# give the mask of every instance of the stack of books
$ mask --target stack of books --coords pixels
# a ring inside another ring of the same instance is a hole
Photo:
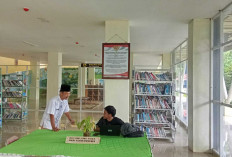
[[[166,137],[166,134],[164,128],[154,127],[148,127],[147,126],[146,131],[148,135],[148,137],[151,137],[149,138],[154,137]]]
[[[135,75],[135,80],[139,80],[154,81],[171,81],[172,76],[170,72],[168,72],[161,74],[155,74],[151,72],[136,72]]]
[[[3,119],[11,119],[9,120],[17,119],[21,119],[21,112],[18,111],[10,112],[5,111],[4,116],[3,114]]]
[[[136,122],[147,123],[169,123],[169,121],[168,121],[166,116],[164,112],[160,112],[156,111],[151,113],[146,113],[144,112],[136,114]]]
[[[2,80],[2,82],[3,86],[8,87],[19,87],[23,85],[22,81],[18,80]]]
[[[147,94],[162,95],[170,95],[171,93],[171,84],[169,83],[152,84],[139,83],[135,83],[135,90],[136,94]]]
[[[158,98],[160,97],[144,96],[136,96],[135,99],[136,108],[140,109],[139,108],[155,109],[170,109],[170,107],[168,103],[168,99]]]
[[[21,92],[13,91],[11,92],[4,92],[2,93],[2,97],[22,97],[22,96]]]
[[[8,102],[10,103],[6,102],[5,102],[1,105],[3,105],[3,108],[16,109],[20,109],[23,107],[18,103],[14,103]]]

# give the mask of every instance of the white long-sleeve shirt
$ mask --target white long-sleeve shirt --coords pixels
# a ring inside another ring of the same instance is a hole
[[[70,109],[69,108],[68,101],[66,100],[62,100],[61,101],[60,96],[55,96],[57,97],[53,97],[49,102],[47,106],[43,115],[43,117],[41,121],[40,126],[47,129],[52,130],[52,128],[50,118],[50,114],[54,115],[55,123],[55,127],[59,128],[59,122],[63,114],[64,113],[69,112]]]

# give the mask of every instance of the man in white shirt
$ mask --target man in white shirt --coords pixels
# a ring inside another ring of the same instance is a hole
[[[64,112],[65,114],[71,123],[71,124],[75,124],[75,121],[73,121],[69,113],[69,110],[68,99],[70,95],[70,89],[71,89],[69,85],[62,84],[60,89],[60,93],[59,96],[53,97],[49,102],[46,108],[41,121],[40,125],[42,129],[47,129],[55,131],[59,131],[59,122],[63,114]]]

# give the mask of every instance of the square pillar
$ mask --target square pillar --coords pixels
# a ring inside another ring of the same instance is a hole
[[[129,122],[129,118],[130,94],[130,82],[128,78],[128,80],[114,79],[105,79],[104,82],[105,83],[104,90],[104,105],[106,106],[111,105],[115,107],[116,109],[116,116],[120,118],[125,122]],[[108,43],[119,43],[130,42],[130,40],[129,21],[125,20],[111,20],[105,22],[105,41]]]
[[[210,103],[211,105],[210,98],[210,56],[211,48],[210,50],[211,36],[211,30],[210,19],[194,19],[189,23],[188,34],[188,141],[189,149],[195,152],[205,152],[209,151],[210,147]]]
[[[31,92],[30,95],[29,100],[30,98],[30,104],[29,108],[32,109],[40,110],[39,109],[39,97],[40,85],[40,81],[39,83],[40,79],[40,63],[36,61],[31,61],[31,67],[32,77],[30,91]]]
[[[81,97],[85,97],[85,87],[87,80],[87,68],[79,66],[78,71],[79,76],[78,77],[78,95],[79,99]]]
[[[56,52],[48,52],[48,63],[47,80],[47,104],[51,98],[58,95],[62,79],[61,74],[62,76],[62,53]]]

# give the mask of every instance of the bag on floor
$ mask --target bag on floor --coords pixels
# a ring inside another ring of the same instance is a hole
[[[140,128],[136,126],[129,123],[124,123],[121,127],[121,134],[125,137],[142,137],[144,136],[144,132],[139,129]]]

